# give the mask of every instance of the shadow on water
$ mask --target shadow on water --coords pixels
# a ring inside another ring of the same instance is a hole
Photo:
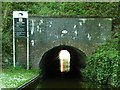
[[[104,90],[118,90],[110,87],[111,86],[104,85],[100,85],[94,82],[93,83],[89,81],[81,81],[76,79],[72,79],[60,78],[59,79],[57,78],[55,79],[49,79],[42,81],[44,82],[39,82],[39,83],[35,90],[46,88],[46,89],[49,88],[77,88],[81,90],[81,89],[86,90],[91,90],[95,89]]]
[[[44,82],[39,85],[39,87],[44,88],[79,88],[79,86],[80,86],[78,81],[74,80],[66,79],[56,79],[52,80],[48,79],[50,80],[45,80]]]

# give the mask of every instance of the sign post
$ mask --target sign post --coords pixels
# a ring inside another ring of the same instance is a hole
[[[27,71],[29,68],[29,37],[28,22],[28,12],[26,11],[13,11],[13,66],[16,67],[16,40],[14,39],[19,38],[25,38],[26,39],[27,37]]]

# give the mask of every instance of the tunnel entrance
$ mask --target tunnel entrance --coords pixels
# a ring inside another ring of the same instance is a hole
[[[70,53],[66,50],[62,50],[59,52],[60,66],[60,71],[62,72],[66,72],[70,71]]]
[[[81,69],[84,69],[86,65],[85,62],[87,57],[86,57],[85,53],[78,49],[74,47],[66,45],[61,45],[57,46],[51,49],[44,53],[39,63],[39,68],[41,72],[40,71],[41,79],[45,80],[44,79],[48,80],[46,79],[54,79],[58,78],[56,79],[60,78],[62,79],[65,78],[63,79],[67,78],[72,79],[70,78],[77,79],[82,79],[82,76]],[[68,64],[65,66],[69,66],[67,68],[63,68],[63,63],[65,60],[62,59],[66,59],[65,55],[66,56],[68,55],[67,59],[70,59],[65,61],[67,61],[68,62],[64,62]],[[62,64],[61,65],[61,60],[60,60],[61,58],[63,62],[62,61]],[[64,58],[60,56],[62,56],[63,54]]]
[[[43,16],[30,16],[29,19],[29,24],[30,48],[30,59],[31,67],[34,68],[39,68],[39,62],[41,59],[44,53],[50,49],[56,47],[54,46],[65,45],[72,46],[77,48],[84,52],[86,55],[90,55],[97,47],[99,45],[100,45],[110,39],[111,37],[112,19],[110,18],[95,18],[81,17],[77,16],[73,17],[69,16],[65,17],[61,17]],[[20,57],[22,57],[21,55]]]

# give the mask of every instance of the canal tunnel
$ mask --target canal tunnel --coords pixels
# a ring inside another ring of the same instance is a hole
[[[68,17],[50,17],[32,16],[30,17],[29,18],[29,35],[30,55],[30,67],[40,69],[40,76],[42,80],[48,79],[52,79],[58,78],[62,79],[71,78],[79,80],[77,79],[82,79],[82,74],[81,70],[85,68],[86,64],[85,63],[86,59],[86,55],[90,55],[97,47],[111,38],[111,28],[112,20],[109,18],[94,18]],[[25,39],[19,39],[17,44],[18,44],[17,52],[18,58],[17,62],[25,66],[26,62],[26,43]],[[63,68],[61,68],[61,62],[59,57],[59,53],[63,50],[65,50],[69,52],[70,56],[70,64],[67,65],[71,67],[70,68],[69,67],[67,72],[65,69],[63,64]],[[72,86],[74,82],[74,84],[79,86],[79,82],[75,83],[77,81],[70,81],[73,82],[72,85],[67,84],[69,85],[67,86]],[[67,79],[66,82],[70,82]],[[51,80],[50,81],[51,84]]]
[[[110,18],[91,18],[71,17],[48,17],[34,16],[30,16],[29,19],[29,54],[30,68],[34,68],[38,69],[39,67],[39,63],[44,53],[53,48],[56,46],[62,45],[66,45],[75,47],[80,50],[84,52],[87,56],[92,54],[92,53],[97,47],[111,38],[111,29],[112,23]],[[16,61],[17,65],[25,67],[27,67],[26,61],[27,57],[27,43],[26,39],[21,38],[17,38],[16,41]]]
[[[63,78],[69,78],[78,79],[82,80],[82,74],[80,70],[85,68],[86,64],[85,65],[86,57],[85,53],[78,49],[72,46],[62,45],[58,45],[60,46],[57,46],[51,49],[44,53],[40,61],[39,65],[40,71],[41,69],[40,75],[41,73],[41,79],[48,79]],[[59,56],[59,53],[62,51],[60,50],[68,51],[70,55],[70,69],[65,71],[63,71],[65,70],[61,71],[61,64]]]

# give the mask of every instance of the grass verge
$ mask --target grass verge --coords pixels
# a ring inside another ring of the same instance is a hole
[[[0,74],[0,83],[1,81],[0,85],[1,87],[0,88],[15,88],[23,84],[35,76],[38,75],[38,70],[34,70],[30,69],[32,70],[27,70],[23,68],[19,67],[14,68],[12,67],[6,67],[8,68],[4,68]]]

